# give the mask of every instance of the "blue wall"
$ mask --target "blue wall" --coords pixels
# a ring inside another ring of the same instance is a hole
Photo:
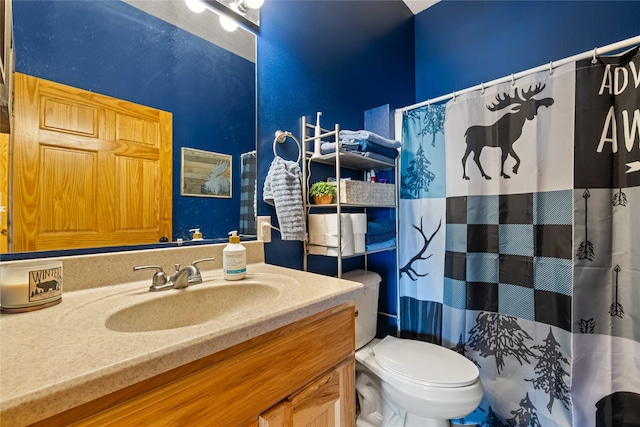
[[[171,112],[173,117],[173,238],[191,239],[188,229],[200,226],[205,237],[220,237],[239,226],[240,192],[240,153],[253,150],[255,135],[255,86],[245,84],[255,80],[255,64],[122,2],[116,1],[31,1],[13,1],[16,71]],[[233,155],[233,199],[185,197],[180,195],[181,146]]]
[[[443,0],[415,17],[416,98],[418,102],[463,89],[555,61],[640,34],[640,1],[473,1]]]
[[[413,15],[401,1],[359,1],[267,0],[261,10],[261,24],[258,41],[258,88],[259,128],[258,157],[259,195],[273,156],[272,148],[274,132],[279,129],[290,131],[300,138],[300,117],[305,115],[311,122],[315,122],[315,111],[323,111],[322,125],[331,129],[336,122],[343,128],[360,129],[364,126],[364,111],[385,104],[403,106],[414,102],[414,38]],[[301,242],[280,241],[278,233],[272,232],[273,241],[265,246],[266,262],[301,269],[303,261]],[[282,157],[293,160],[297,157],[297,149],[292,139],[277,150]],[[316,260],[316,270],[332,274],[336,259]],[[258,215],[270,215],[275,220],[275,210],[261,201],[259,197]],[[346,269],[355,267],[358,261],[353,260]]]
[[[362,127],[363,111],[386,103],[400,107],[459,90],[640,34],[640,2],[590,1],[472,1],[444,0],[416,16],[414,21],[402,2],[356,1],[282,1],[270,0],[265,3],[258,43],[259,163],[260,189],[273,156],[271,147],[275,130],[284,129],[300,135],[299,116],[305,115],[313,122],[316,111],[323,111],[323,124],[330,127],[335,121],[348,128]],[[396,314],[395,265],[392,252],[371,256],[369,268],[383,275],[380,310]],[[274,242],[265,246],[267,262],[295,268],[302,268],[302,244],[282,241],[273,232]],[[394,320],[379,316],[378,334],[393,333]],[[314,264],[315,270],[333,275],[335,260],[327,259]],[[258,209],[260,215],[276,215],[271,207],[260,202]],[[297,153],[292,142],[289,152],[281,151],[284,158],[295,158]],[[415,51],[415,57],[406,49],[411,46]],[[347,265],[347,270],[362,265]]]

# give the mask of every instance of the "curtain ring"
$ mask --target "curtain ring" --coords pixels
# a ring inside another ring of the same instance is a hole
[[[550,61],[549,68],[549,75],[552,75],[553,73],[553,61]]]
[[[455,91],[453,91],[453,101],[456,101],[456,98],[457,96]]]
[[[514,86],[515,86],[515,78],[513,72],[511,75],[511,85]]]
[[[596,64],[597,62],[597,48],[598,50],[597,46],[595,49],[594,47],[592,60],[591,62],[592,64]]]
[[[485,92],[484,82],[482,82],[481,85],[481,94],[484,94]]]

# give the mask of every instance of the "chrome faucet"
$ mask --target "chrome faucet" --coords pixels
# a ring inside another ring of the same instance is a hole
[[[216,258],[207,258],[194,261],[188,266],[181,269],[179,264],[175,264],[175,273],[168,277],[161,266],[137,266],[132,269],[135,271],[146,269],[154,269],[158,270],[154,275],[152,279],[152,284],[149,289],[151,291],[159,291],[169,289],[181,289],[193,284],[203,283],[200,271],[197,267],[198,263],[206,261],[212,261]]]

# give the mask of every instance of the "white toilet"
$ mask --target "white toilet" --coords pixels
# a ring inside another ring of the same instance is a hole
[[[375,339],[379,290],[381,278],[377,273],[359,269],[343,274],[342,278],[362,283],[365,287],[365,294],[356,300],[356,388],[360,409],[356,424],[357,427],[448,427],[450,419],[462,418],[475,410],[482,399],[483,391],[477,366],[461,355],[444,347],[424,342],[388,336],[381,340]]]

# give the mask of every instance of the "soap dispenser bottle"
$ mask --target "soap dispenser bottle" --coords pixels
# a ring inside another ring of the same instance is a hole
[[[236,230],[229,232],[229,243],[223,250],[223,272],[225,280],[239,280],[245,278],[246,274],[246,248],[240,244],[240,238],[237,234]]]

